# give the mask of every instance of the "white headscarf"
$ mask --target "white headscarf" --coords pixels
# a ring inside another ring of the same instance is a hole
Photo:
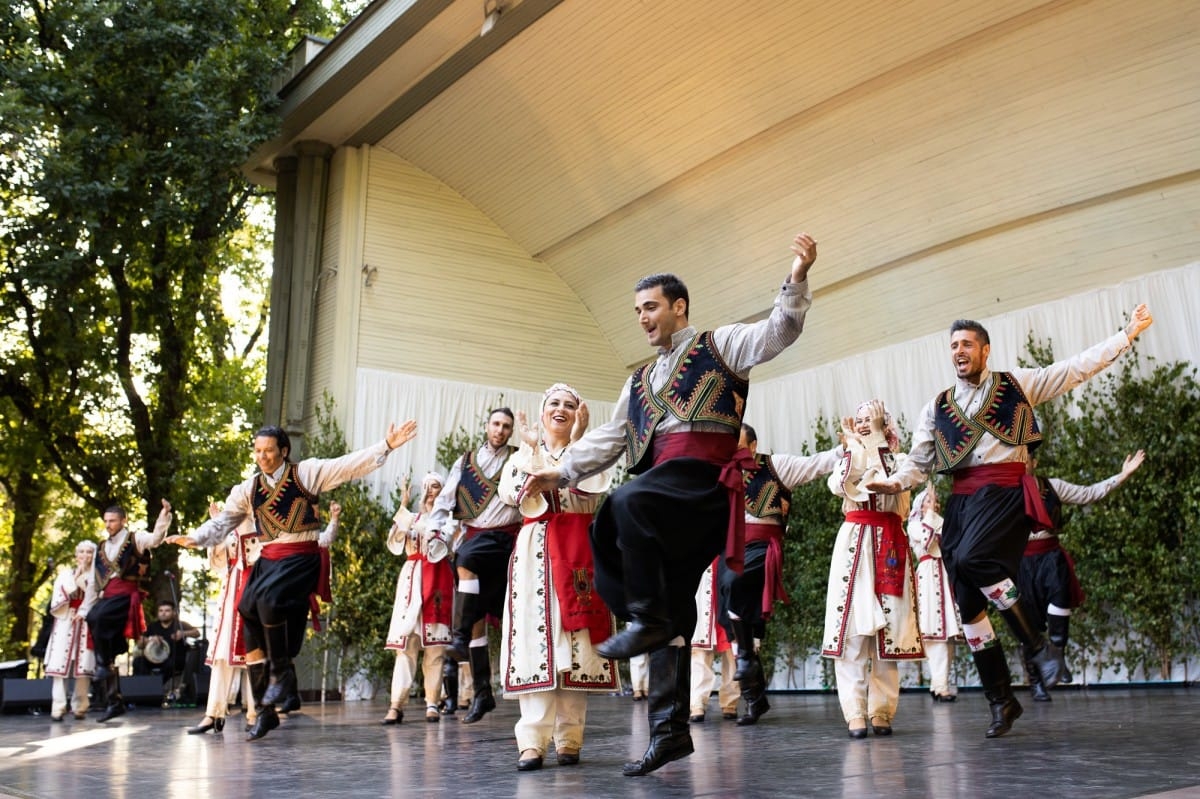
[[[580,395],[574,388],[567,384],[559,382],[552,385],[544,392],[540,410],[539,413],[544,412],[546,403],[551,396],[557,392],[565,392],[571,395],[575,400],[577,404],[582,402]]]

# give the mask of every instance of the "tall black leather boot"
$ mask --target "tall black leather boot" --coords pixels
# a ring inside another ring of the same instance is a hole
[[[1026,651],[1024,645],[1020,645],[1020,652],[1024,665],[1025,675],[1031,691],[1032,697],[1035,702],[1047,702],[1052,701],[1052,697],[1045,687],[1042,681],[1040,672],[1035,668],[1030,668],[1030,663],[1026,656]]]
[[[760,660],[756,657],[749,675],[740,681],[741,697],[746,704],[746,712],[736,722],[737,726],[747,726],[756,724],[757,720],[771,708],[766,695],[766,685],[765,674]]]
[[[260,739],[280,725],[280,721],[275,706],[271,704],[264,704],[263,699],[269,687],[268,665],[265,661],[247,665],[251,688],[252,700],[255,704],[257,715],[255,722],[248,731],[247,740],[251,741]]]
[[[296,677],[288,645],[288,629],[286,624],[268,625],[264,623],[263,628],[269,665],[269,683],[265,692],[262,696],[262,704],[273,706],[281,702],[289,696],[297,692]]]
[[[730,619],[730,625],[738,649],[736,657],[736,669],[733,675],[733,679],[740,681],[747,679],[754,673],[758,658],[755,648],[752,627],[750,623],[741,619]]]
[[[442,711],[443,715],[454,715],[458,705],[459,681],[459,664],[449,657],[443,659],[442,668],[442,678],[443,690],[446,696]]]
[[[105,681],[107,700],[106,709],[98,720],[102,723],[125,714],[127,709],[119,686],[119,674],[111,670]]]
[[[694,752],[688,721],[690,682],[690,646],[657,648],[649,653],[649,683],[647,715],[650,731],[650,742],[642,759],[625,763],[623,770],[624,776],[640,776],[653,772],[667,763],[686,757]]]
[[[1035,628],[1024,610],[1020,598],[1009,608],[1001,611],[1002,616],[1015,636],[1023,647],[1022,655],[1030,671],[1038,670],[1044,689],[1051,689],[1058,684],[1066,667],[1061,649],[1049,642],[1043,634]]]
[[[979,677],[991,710],[992,720],[984,736],[991,738],[1002,736],[1010,730],[1014,721],[1021,716],[1023,709],[1013,694],[1011,687],[1011,676],[1002,648],[997,641],[994,645],[972,653]]]
[[[1069,634],[1070,616],[1047,614],[1047,635],[1050,641],[1063,652],[1065,662],[1065,650],[1069,641]],[[1069,667],[1065,667],[1059,682],[1070,685],[1073,681],[1073,675]]]
[[[488,712],[495,710],[496,704],[492,689],[490,659],[488,649],[485,645],[480,647],[471,647],[469,651],[471,661],[474,695],[471,705],[466,715],[463,719],[463,723],[470,724],[480,721]]]
[[[456,663],[469,660],[469,645],[472,638],[472,629],[475,623],[479,597],[478,593],[466,593],[456,590],[453,605],[452,632],[452,640],[445,652],[446,658]]]

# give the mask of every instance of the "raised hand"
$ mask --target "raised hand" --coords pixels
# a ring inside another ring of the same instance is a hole
[[[522,441],[527,444],[536,452],[540,442],[540,437],[538,429],[536,425],[531,427],[528,422],[528,419],[524,411],[518,410],[516,414],[518,433]]]
[[[411,471],[405,476],[401,489],[401,505],[404,507],[408,507],[411,499],[411,480],[412,474]]]
[[[577,411],[575,422],[572,429],[570,439],[572,443],[579,440],[583,437],[587,430],[590,418],[590,413],[586,402],[581,402]]]
[[[412,440],[416,435],[416,430],[417,426],[415,420],[408,420],[398,427],[394,423],[389,426],[386,437],[386,441],[390,450],[397,448]]]
[[[870,423],[871,430],[877,433],[882,433],[884,429],[884,422],[886,414],[884,403],[880,400],[876,399],[868,402],[868,416]]]
[[[1144,450],[1138,450],[1137,452],[1126,457],[1122,466],[1121,473],[1123,477],[1127,477],[1137,470],[1143,463],[1145,456]]]
[[[794,238],[791,249],[795,256],[793,261],[790,282],[797,283],[805,280],[811,265],[815,262],[817,255],[816,241],[806,233],[800,233]]]
[[[1127,336],[1131,342],[1142,332],[1146,329],[1153,323],[1153,319],[1150,313],[1147,305],[1143,303],[1138,305],[1133,311],[1129,322],[1124,329]]]

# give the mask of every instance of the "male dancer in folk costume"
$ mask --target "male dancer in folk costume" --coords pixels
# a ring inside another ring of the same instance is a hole
[[[131,533],[126,526],[126,512],[119,506],[111,506],[102,514],[108,538],[99,545],[95,565],[95,576],[99,597],[86,616],[92,638],[96,661],[95,681],[105,686],[108,699],[106,710],[98,721],[105,722],[126,712],[114,659],[126,652],[129,639],[139,638],[145,631],[146,625],[141,603],[145,592],[144,583],[148,576],[151,550],[163,542],[172,520],[171,505],[164,498],[153,532]]]
[[[756,650],[757,642],[762,640],[776,600],[788,601],[783,582],[782,540],[785,534],[792,490],[830,473],[841,460],[843,450],[840,444],[824,452],[809,456],[781,454],[759,454],[757,435],[753,427],[742,424],[738,447],[750,450],[755,464],[745,470],[745,521],[746,537],[744,570],[740,575],[723,565],[720,571],[722,604],[733,632],[737,657],[734,678],[740,682],[741,697],[746,702],[746,713],[736,721],[739,726],[753,725],[769,709],[764,671]]]
[[[478,449],[460,456],[449,472],[446,483],[434,504],[430,525],[444,532],[449,541],[461,522],[465,528],[455,558],[458,583],[455,595],[451,645],[446,650],[445,678],[457,680],[457,661],[470,661],[473,689],[471,705],[462,722],[476,723],[495,707],[487,634],[487,616],[501,619],[508,578],[508,564],[521,523],[520,510],[501,501],[497,490],[503,467],[516,449],[507,444],[513,431],[514,415],[509,408],[498,408],[489,413],[485,443]]]
[[[1062,504],[1084,505],[1099,501],[1121,485],[1144,461],[1145,451],[1139,450],[1125,458],[1121,471],[1102,481],[1086,486],[1077,485],[1055,478],[1035,477],[1050,523],[1048,527],[1036,527],[1029,537],[1020,566],[1018,586],[1021,595],[1029,600],[1027,607],[1032,624],[1039,630],[1047,632],[1049,640],[1060,649],[1065,650],[1069,635],[1069,622],[1072,611],[1082,605],[1085,595],[1076,575],[1073,561],[1069,553],[1061,546],[1058,534],[1062,527]],[[1037,673],[1027,673],[1034,701],[1052,701]],[[1068,683],[1073,680],[1069,670],[1065,670],[1062,682]],[[1035,473],[1037,460],[1030,460],[1030,473]]]
[[[659,349],[656,361],[637,370],[625,383],[612,420],[587,434],[566,454],[560,466],[530,475],[525,491],[538,492],[569,485],[612,465],[625,452],[636,478],[618,488],[600,508],[591,531],[598,591],[615,614],[629,623],[624,630],[597,648],[605,657],[628,658],[641,652],[650,652],[649,747],[641,759],[625,764],[625,775],[641,776],[694,751],[689,729],[690,648],[686,639],[695,627],[695,592],[702,572],[723,548],[735,571],[741,571],[744,549],[743,467],[751,464],[748,451],[735,455],[751,368],[778,355],[800,335],[811,299],[806,276],[816,256],[816,242],[804,233],[794,239],[792,269],[768,318],[752,324],[732,324],[701,333],[688,322],[689,301],[685,285],[674,275],[651,275],[635,285],[635,310],[649,344]]]
[[[732,644],[720,620],[718,573],[720,555],[704,571],[695,595],[697,618],[695,629],[691,638],[691,692],[689,721],[693,723],[704,722],[707,708],[717,676],[712,665],[719,654],[721,662],[718,702],[724,720],[737,719],[738,686],[733,676],[736,669]]]
[[[246,662],[257,707],[257,718],[247,740],[260,739],[280,724],[276,706],[298,691],[292,660],[302,645],[312,596],[316,594],[326,558],[320,545],[322,538],[331,539],[337,530],[322,532],[317,508],[318,494],[370,473],[384,464],[391,451],[414,438],[417,424],[411,420],[400,426],[390,425],[385,440],[339,458],[290,461],[290,439],[282,427],[262,427],[254,436],[254,456],[260,473],[233,487],[220,514],[185,536],[173,536],[170,542],[190,546],[214,546],[249,517],[254,518],[261,547],[237,608],[244,621]]]
[[[1072,389],[1113,363],[1153,321],[1147,307],[1139,305],[1124,330],[1074,357],[1040,368],[991,373],[986,364],[991,349],[987,332],[979,323],[961,319],[951,326],[951,354],[957,377],[956,384],[937,396],[923,409],[908,459],[896,476],[867,484],[868,490],[891,494],[919,485],[933,469],[954,477],[952,496],[946,506],[942,545],[968,641],[993,717],[985,736],[1003,736],[1023,711],[1012,692],[1008,665],[986,614],[989,603],[999,611],[1022,646],[1022,655],[1031,672],[1038,671],[1045,687],[1051,688],[1061,680],[1065,665],[1060,647],[1048,642],[1032,622],[1015,586],[1020,562],[1031,528],[1031,520],[1045,522],[1045,510],[1032,477],[1026,474],[1026,464],[1041,439],[1032,408]]]
[[[834,660],[838,696],[850,739],[864,739],[869,727],[877,735],[891,735],[899,697],[899,660],[916,660],[924,657],[915,608],[915,577],[903,520],[909,511],[909,494],[875,495],[863,489],[863,484],[877,475],[894,473],[903,462],[897,429],[881,400],[860,403],[853,418],[844,418],[842,431],[845,453],[827,481],[833,494],[842,498],[843,522],[834,543],[829,569],[825,624],[821,654]]]
[[[95,669],[95,657],[84,619],[97,598],[94,562],[97,545],[92,541],[82,541],[75,548],[75,569],[63,567],[55,579],[50,602],[50,611],[54,620],[43,661],[46,675],[52,679],[51,721],[62,722],[68,707],[68,701],[66,681],[71,678],[74,682],[70,705],[76,719],[84,720],[89,707],[90,681]]]
[[[962,637],[962,624],[954,598],[949,575],[942,558],[941,542],[943,522],[935,488],[931,482],[913,501],[908,520],[907,531],[912,556],[916,562],[917,597],[916,601],[918,621],[930,673],[930,694],[934,702],[954,702],[957,698],[957,687],[951,679],[955,642]]]
[[[420,486],[420,498],[416,514],[409,507],[410,486],[406,479],[402,492],[401,507],[395,512],[385,545],[392,554],[406,558],[397,580],[392,614],[386,640],[386,648],[395,652],[389,709],[381,723],[386,726],[402,724],[405,706],[416,672],[418,651],[422,651],[427,723],[437,723],[441,719],[438,707],[443,681],[444,652],[451,639],[450,630],[454,584],[453,567],[448,559],[448,546],[440,531],[429,524],[434,503],[443,486],[442,477],[432,472],[425,475]]]

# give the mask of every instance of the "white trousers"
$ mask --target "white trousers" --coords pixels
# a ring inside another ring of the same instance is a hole
[[[693,649],[691,657],[691,690],[690,715],[701,715],[705,713],[716,679],[713,667],[716,653],[712,650]],[[739,684],[731,678],[736,669],[734,652],[730,649],[722,653],[721,668],[721,677],[718,693],[719,703],[722,713],[736,713],[740,690]]]
[[[846,722],[874,717],[891,722],[897,709],[899,693],[899,674],[897,661],[878,658],[876,635],[865,636],[847,636],[844,643],[844,657],[834,659],[835,673],[839,700]]]
[[[554,689],[518,694],[521,716],[514,727],[518,751],[533,749],[544,757],[552,740],[556,751],[560,752],[565,749],[578,750],[582,748],[587,707],[587,691]]]
[[[404,650],[395,650],[396,658],[392,679],[390,697],[391,707],[398,709],[404,708],[415,677],[417,665],[417,653],[422,649],[419,637],[414,634],[409,636]],[[442,688],[442,670],[446,646],[431,646],[424,649],[424,661],[423,665],[426,706],[436,706],[440,700]]]
[[[928,640],[923,640],[930,676],[930,687],[932,692],[941,695],[957,695],[957,687],[951,682],[951,668],[953,660],[954,646],[954,641]]]
[[[89,692],[91,678],[87,676],[76,676],[74,680],[74,693],[71,699],[71,706],[75,714],[85,714],[90,707]],[[66,682],[68,678],[55,676],[52,680],[52,700],[51,715],[55,717],[61,717],[67,712],[68,704],[68,698],[66,694]]]
[[[629,663],[631,686],[635,695],[640,695],[645,696],[648,690],[648,680],[649,674],[648,655],[644,654],[640,654],[630,658]]]

